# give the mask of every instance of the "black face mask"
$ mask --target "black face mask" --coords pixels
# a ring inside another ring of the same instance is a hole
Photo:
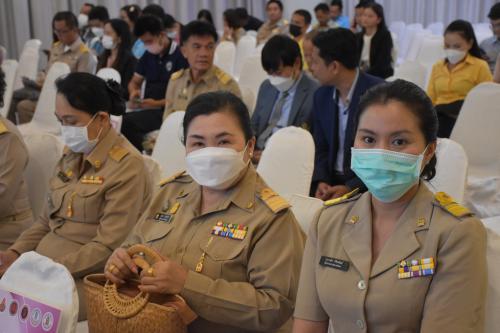
[[[296,37],[302,34],[301,27],[299,26],[294,24],[290,24],[289,27],[289,31],[292,36],[295,37]]]

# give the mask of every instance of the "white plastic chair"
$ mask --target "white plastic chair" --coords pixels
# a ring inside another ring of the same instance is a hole
[[[427,67],[432,67],[438,61],[445,57],[444,48],[444,38],[441,36],[431,36],[427,35],[421,42],[421,46],[416,58],[420,63]]]
[[[32,121],[27,124],[23,124],[18,126],[21,133],[24,134],[35,131],[39,131],[51,133],[56,135],[60,135],[61,127],[54,113],[55,111],[55,106],[56,92],[55,81],[61,76],[69,73],[70,69],[67,64],[60,62],[56,62],[51,67],[44,82]]]
[[[240,75],[243,64],[246,58],[255,54],[256,50],[256,37],[246,35],[241,37],[236,46],[235,61],[233,70],[234,76],[238,81]]]
[[[434,23],[430,23],[427,27],[427,29],[431,31],[433,35],[440,36],[442,36],[444,31],[444,26],[443,22],[432,22]]]
[[[255,106],[256,101],[256,97],[251,89],[245,86],[240,86],[241,93],[242,95],[242,99],[247,108],[251,117],[252,113],[253,114]]]
[[[248,87],[253,92],[254,96],[258,96],[258,91],[261,84],[267,78],[267,74],[262,67],[260,55],[254,55],[246,58],[243,64],[240,76],[238,83],[239,83],[240,87]]]
[[[417,33],[423,30],[422,24],[418,23],[414,23],[416,24],[411,24],[405,27],[403,34],[404,35],[400,35],[399,59],[399,63],[405,60],[411,45],[412,45],[414,37]]]
[[[7,58],[7,51],[5,47],[1,45],[0,46],[0,61],[5,61]]]
[[[159,163],[163,171],[163,177],[167,177],[175,173],[186,169],[185,156],[185,148],[181,141],[182,133],[182,124],[185,112],[183,111],[176,111],[169,115],[164,121],[162,125],[155,145],[151,157]]]
[[[234,72],[234,67],[236,52],[236,47],[233,42],[225,41],[221,41],[217,46],[215,52],[214,60],[214,64],[232,76],[233,76]]]
[[[413,37],[413,39],[406,56],[406,60],[409,61],[416,61],[417,59],[418,53],[420,52],[423,40],[427,37],[432,35],[431,31],[429,30],[423,30],[415,33]]]
[[[417,62],[406,61],[399,66],[395,68],[395,72],[392,78],[386,80],[390,81],[397,78],[406,80],[414,83],[424,90],[426,89],[425,85],[426,75],[426,69],[424,66]]]
[[[310,224],[317,213],[323,205],[323,201],[319,199],[302,195],[292,194],[289,200],[293,214],[297,220],[303,231],[307,234],[309,229]]]
[[[5,75],[5,81],[6,85],[5,92],[3,98],[4,106],[0,108],[0,115],[7,117],[7,114],[10,107],[11,102],[14,89],[14,85],[15,77],[18,66],[18,62],[14,60],[4,60],[1,66],[2,70]]]
[[[38,52],[39,51],[42,44],[41,40],[37,39],[31,39],[27,41],[26,41],[23,47],[23,50],[30,49],[32,49]]]
[[[29,158],[28,164],[24,174],[28,189],[29,198],[34,217],[37,218],[39,216],[46,201],[46,195],[48,191],[49,180],[53,175],[55,167],[62,155],[64,144],[54,135],[46,133],[33,133],[28,134],[23,137],[28,150]]]
[[[282,196],[288,197],[292,194],[308,195],[309,193],[314,165],[314,160],[315,148],[313,139],[310,133],[302,128],[294,127],[287,127],[279,130],[270,137],[263,152],[257,171],[271,188],[278,192]]]
[[[397,40],[398,44],[400,44],[402,37],[403,39],[404,30],[406,26],[405,22],[401,21],[393,21],[389,26],[389,30],[395,34],[398,38]]]
[[[116,69],[108,67],[106,68],[101,68],[95,75],[105,80],[111,80],[109,79],[116,81],[117,83],[121,83],[121,76],[119,72]]]
[[[39,54],[38,50],[34,50],[33,48],[28,48],[23,50],[20,56],[19,61],[18,69],[16,75],[14,86],[14,91],[23,87],[22,77],[26,77],[32,80],[36,80],[38,70]]]
[[[253,30],[248,30],[247,32],[246,30],[246,35],[249,36],[257,37],[257,31]]]
[[[143,154],[143,158],[150,178],[151,183],[155,189],[155,185],[159,184],[162,178],[162,169],[160,164],[155,160],[151,157]]]
[[[429,182],[431,191],[436,192],[443,191],[447,193],[459,202],[463,203],[467,178],[467,172],[468,160],[465,152],[461,145],[452,140],[442,138],[444,139],[438,139],[436,154],[437,159],[436,172],[436,176]]]

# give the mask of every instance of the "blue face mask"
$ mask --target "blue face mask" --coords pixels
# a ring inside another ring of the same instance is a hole
[[[425,151],[421,154],[417,155],[402,153],[381,149],[361,149],[351,148],[352,155],[351,160],[351,168],[355,173],[367,187],[370,193],[379,200],[386,203],[393,202],[400,198],[414,185],[419,181],[423,159]]]

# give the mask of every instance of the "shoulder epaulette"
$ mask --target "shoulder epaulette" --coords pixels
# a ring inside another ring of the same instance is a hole
[[[444,192],[437,192],[434,197],[436,201],[437,205],[438,205],[446,211],[452,215],[458,218],[462,218],[474,215],[470,210],[456,202],[451,196]]]
[[[126,148],[119,146],[114,146],[109,152],[109,156],[114,160],[118,162],[122,160],[129,152]]]
[[[357,195],[359,191],[359,188],[357,188],[352,191],[340,197],[326,201],[324,202],[324,206],[327,207],[333,206],[338,204],[350,201],[357,198],[356,194]]]
[[[55,46],[58,46],[62,43],[60,41],[54,42],[53,46],[54,45]]]
[[[10,131],[8,129],[2,120],[0,120],[0,134],[6,133]]]
[[[232,79],[230,75],[225,72],[221,69],[217,67],[215,69],[215,75],[220,82],[225,85],[229,83],[231,80]]]
[[[274,212],[272,213],[277,213],[285,209],[290,207],[290,205],[285,199],[280,196],[275,192],[269,188],[263,188],[258,195],[259,197],[266,205],[269,208]]]
[[[184,73],[184,69],[180,69],[180,70],[175,72],[171,75],[170,80],[176,80],[180,78]]]
[[[176,173],[169,177],[164,179],[158,184],[160,187],[172,182],[177,179],[183,176],[184,176],[186,171],[181,171],[177,173]]]
[[[90,51],[88,47],[84,44],[81,44],[79,48],[79,51],[82,53],[86,53]]]

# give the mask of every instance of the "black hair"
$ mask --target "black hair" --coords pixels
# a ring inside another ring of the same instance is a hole
[[[86,2],[82,4],[84,5],[82,6],[85,6],[93,8],[95,7],[95,5],[91,3]]]
[[[302,69],[302,58],[299,45],[295,40],[285,35],[275,35],[266,42],[262,50],[261,57],[262,68],[267,72],[274,72],[279,69],[280,65],[287,66],[293,66],[297,59],[300,59]]]
[[[4,105],[4,96],[6,88],[5,75],[1,67],[0,68],[0,107],[3,107]]]
[[[488,18],[492,20],[496,20],[500,19],[500,3],[495,3],[491,8],[488,15]]]
[[[187,24],[181,31],[181,44],[183,44],[192,36],[201,36],[199,37],[208,36],[212,36],[217,43],[218,36],[214,26],[212,24],[202,21],[196,20]]]
[[[124,20],[120,19],[113,19],[106,22],[105,24],[110,24],[112,29],[117,35],[121,40],[118,46],[118,52],[117,57],[112,67],[121,73],[126,69],[124,67],[126,58],[126,54],[129,53],[132,46],[132,39],[128,24]],[[111,50],[104,50],[103,56],[99,57],[99,68],[107,67],[107,60],[111,54]]]
[[[249,15],[247,9],[244,7],[237,7],[239,8],[235,8],[235,10],[238,15],[242,21],[245,21],[249,19]]]
[[[93,7],[88,16],[88,20],[98,20],[103,22],[109,20],[109,14],[107,8],[103,6],[97,6]]]
[[[313,40],[313,45],[319,49],[319,55],[324,61],[327,66],[334,61],[338,61],[344,66],[349,69],[353,69],[357,68],[359,62],[358,59],[357,43],[355,35],[350,29],[342,28],[333,28],[318,34]]]
[[[266,5],[266,10],[269,6],[269,5],[274,3],[275,4],[279,7],[282,12],[283,10],[283,3],[279,0],[269,0]]]
[[[159,5],[155,4],[150,4],[145,7],[142,12],[143,15],[151,15],[155,16],[162,19],[165,14],[164,8]]]
[[[159,17],[152,15],[146,14],[148,15],[142,15],[137,21],[134,27],[134,36],[140,37],[147,33],[149,33],[154,36],[160,35],[164,30],[164,26],[162,21]]]
[[[445,30],[444,35],[448,33],[457,33],[461,35],[467,42],[472,42],[472,46],[470,50],[469,49],[469,54],[478,58],[482,58],[481,50],[480,49],[472,25],[468,21],[462,20],[455,20],[449,24]]]
[[[65,21],[66,26],[71,29],[78,29],[78,22],[77,18],[72,12],[68,11],[59,11],[61,12],[57,12],[53,18],[52,23],[52,27],[54,30],[54,23],[57,21]]]
[[[425,139],[427,145],[437,141],[438,119],[436,111],[431,100],[426,93],[419,87],[413,83],[405,80],[398,79],[392,82],[388,82],[377,85],[368,90],[361,98],[358,108],[359,111],[357,116],[356,127],[359,127],[359,120],[368,107],[379,104],[387,104],[392,101],[397,101],[405,105],[419,121],[419,127]],[[426,180],[430,180],[435,177],[437,160],[435,154],[424,168],[420,176]]]
[[[170,29],[175,27],[176,22],[175,18],[171,15],[166,13],[163,18],[163,24],[165,29]]]
[[[365,4],[363,8],[366,9],[370,9],[375,13],[377,17],[381,19],[377,30],[378,31],[388,30],[385,19],[384,11],[383,6],[378,3],[374,2],[365,3]],[[364,32],[364,27],[363,30]]]
[[[253,137],[253,132],[251,126],[250,116],[247,108],[241,99],[228,91],[215,91],[201,94],[194,98],[187,106],[183,122],[183,142],[186,143],[187,134],[190,123],[197,117],[203,115],[210,115],[219,112],[229,112],[237,118],[240,126],[244,134],[245,140],[248,141]]]
[[[320,11],[325,12],[329,12],[329,6],[325,3],[319,3],[319,4],[315,6],[314,10],[315,12]]]
[[[362,8],[366,8],[367,5],[371,3],[373,3],[376,1],[372,0],[360,0],[358,4],[354,7],[357,9]]]
[[[229,27],[235,29],[241,28],[243,26],[242,21],[237,13],[235,9],[226,9],[223,14],[224,19]]]
[[[110,80],[106,81],[94,75],[83,72],[73,72],[56,80],[55,85],[56,85],[57,93],[63,95],[71,106],[74,108],[94,116],[98,112],[103,111],[113,115],[119,116],[125,114],[125,101],[122,97],[122,93],[121,86],[116,81]]]
[[[213,25],[214,25],[213,19],[212,15],[210,11],[206,9],[203,9],[199,11],[197,15],[197,20],[203,20]]]
[[[330,5],[331,6],[338,6],[341,12],[343,9],[343,4],[342,0],[331,0]]]
[[[127,5],[121,8],[121,10],[125,12],[129,20],[135,24],[140,16],[141,14],[141,8],[137,5],[133,4],[135,5]]]
[[[308,10],[302,9],[298,9],[292,14],[297,15],[298,15],[303,17],[306,24],[306,25],[310,25],[312,20],[312,17]]]

